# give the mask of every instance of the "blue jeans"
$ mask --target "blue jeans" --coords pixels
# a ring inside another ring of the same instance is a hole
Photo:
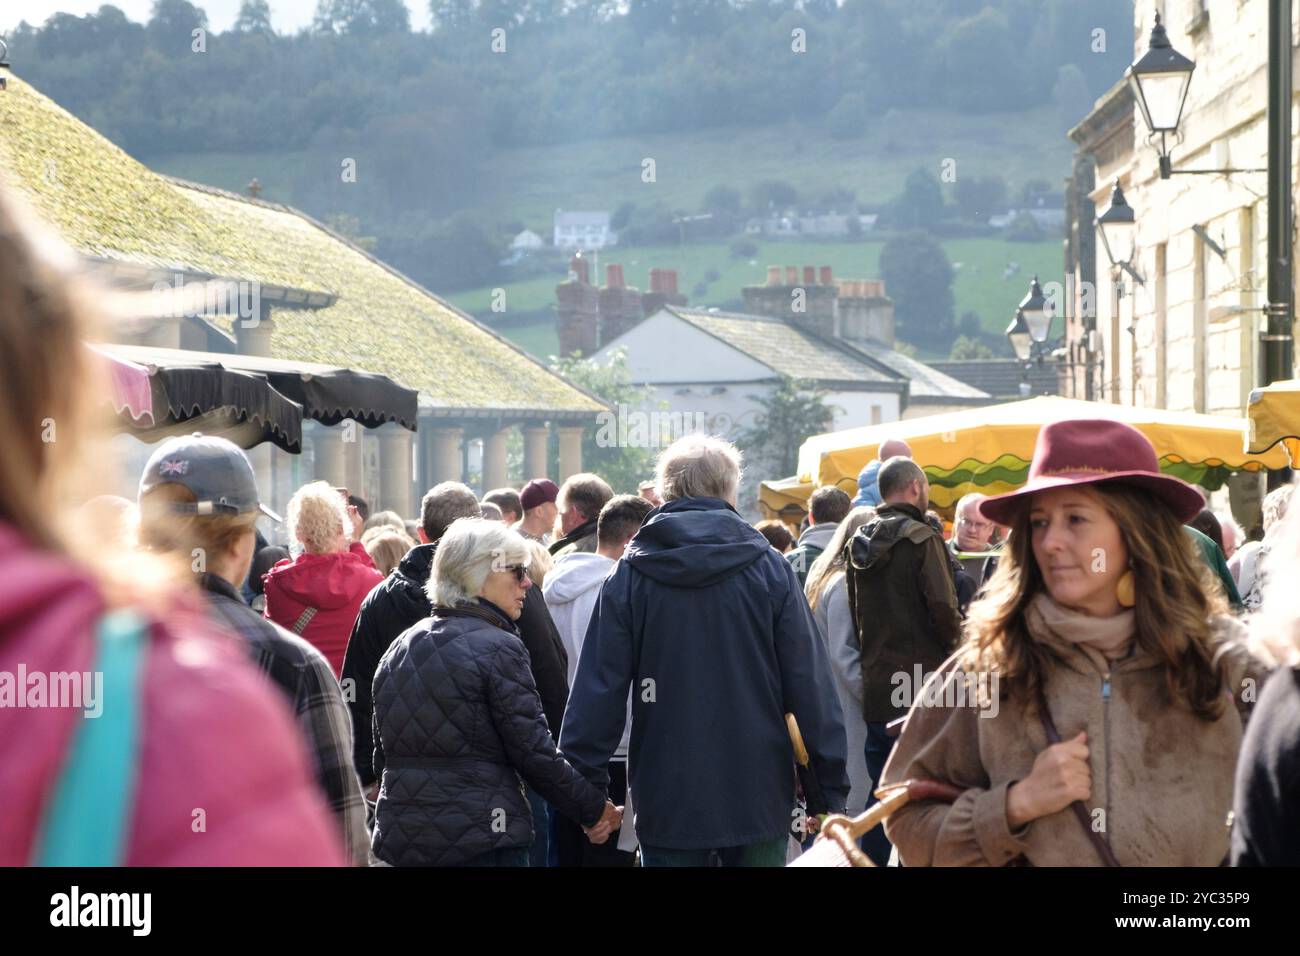
[[[529,849],[525,847],[512,847],[499,849],[480,855],[459,865],[465,867],[529,867]]]
[[[647,867],[705,867],[710,866],[733,867],[781,867],[785,865],[789,836],[784,835],[773,840],[739,846],[711,849],[681,849],[657,848],[641,844],[642,866]]]
[[[871,779],[871,790],[864,809],[868,809],[878,802],[873,791],[879,786],[882,774],[895,742],[886,731],[886,722],[866,722],[867,732],[864,749],[867,770]],[[876,865],[882,867],[887,865],[892,846],[885,834],[883,824],[868,831],[860,840],[860,847]]]

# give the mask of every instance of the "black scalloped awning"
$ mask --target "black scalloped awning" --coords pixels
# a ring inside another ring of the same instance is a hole
[[[351,418],[369,428],[377,428],[392,421],[411,431],[417,431],[418,391],[400,385],[385,375],[319,364],[232,353],[219,353],[114,344],[98,346],[100,350],[115,358],[142,365],[167,369],[218,367],[234,373],[260,379],[285,398],[301,406],[301,414],[329,427]]]
[[[155,426],[136,431],[138,437],[151,442],[150,432],[158,431],[159,437],[196,430],[211,434],[224,434],[246,449],[268,441],[292,454],[301,453],[303,408],[274,388],[264,376],[211,363],[168,366],[152,364],[148,366],[156,390],[154,398]],[[166,415],[159,419],[158,410],[166,408]]]
[[[278,392],[303,406],[304,415],[330,427],[351,418],[369,428],[375,428],[392,421],[411,431],[417,431],[418,391],[401,386],[386,376],[346,369],[322,372],[305,371],[297,372],[267,371],[263,373]]]

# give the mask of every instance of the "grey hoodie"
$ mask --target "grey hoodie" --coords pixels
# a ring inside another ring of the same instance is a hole
[[[616,562],[610,558],[594,553],[572,552],[559,559],[547,575],[542,589],[544,598],[568,655],[567,677],[570,689],[572,688],[588,626],[603,584]],[[615,756],[626,757],[630,735],[631,705],[629,700],[628,721]]]

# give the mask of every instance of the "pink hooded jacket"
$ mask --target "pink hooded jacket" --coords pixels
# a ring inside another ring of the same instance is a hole
[[[141,752],[134,781],[135,795],[125,852],[127,865],[302,866],[345,865],[338,831],[309,773],[307,757],[285,705],[240,652],[240,645],[214,629],[194,606],[154,621],[141,684]],[[0,522],[0,672],[62,672],[91,670],[95,627],[106,608],[94,579],[65,558],[35,549],[11,527]],[[0,866],[19,866],[31,863],[38,831],[82,711],[69,708],[0,707]]]
[[[263,578],[266,602],[264,616],[285,628],[300,635],[319,650],[328,660],[336,678],[340,678],[347,645],[361,605],[372,588],[384,579],[361,544],[353,542],[349,551],[324,554],[300,554],[293,560],[285,559],[273,566]],[[302,630],[295,625],[309,607],[316,610]]]

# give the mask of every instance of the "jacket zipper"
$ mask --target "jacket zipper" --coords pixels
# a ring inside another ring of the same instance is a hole
[[[1105,814],[1103,838],[1109,843],[1109,834],[1111,830],[1111,759],[1109,743],[1110,736],[1109,708],[1111,696],[1111,676],[1109,670],[1104,676],[1101,688],[1101,694],[1103,706],[1103,727],[1104,769],[1106,793],[1104,810]]]

